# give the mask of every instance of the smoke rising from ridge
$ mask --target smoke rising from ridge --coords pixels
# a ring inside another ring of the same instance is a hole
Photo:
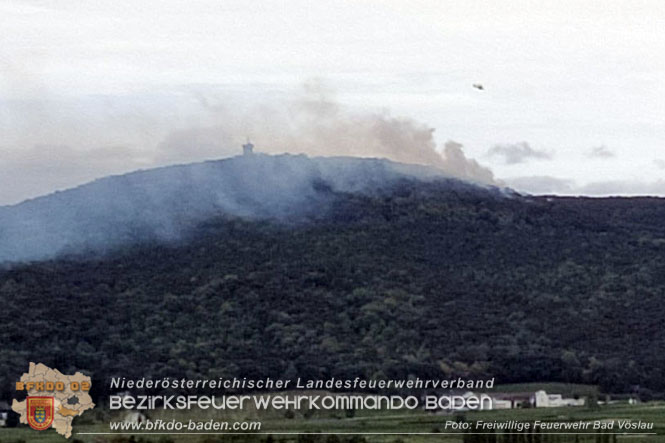
[[[0,102],[0,114],[12,118],[0,119],[3,141],[0,147],[0,204],[17,203],[22,200],[75,186],[106,175],[130,172],[136,169],[236,156],[246,137],[250,137],[261,153],[302,153],[321,156],[385,157],[394,161],[435,166],[449,175],[481,183],[498,184],[490,170],[464,154],[461,144],[450,141],[438,147],[431,127],[409,118],[395,116],[387,111],[354,110],[337,102],[334,92],[317,80],[305,84],[299,92],[221,92],[213,87],[190,87],[160,95],[151,93],[113,97],[108,96],[59,99],[48,95],[25,100]]]
[[[113,251],[122,247],[148,242],[168,243],[181,240],[199,224],[211,219],[222,217],[298,222],[325,216],[335,200],[348,193],[368,195],[387,191],[404,180],[444,181],[446,189],[472,189],[476,192],[484,192],[485,188],[450,179],[437,168],[397,163],[376,159],[309,157],[302,155],[268,155],[258,154],[222,160],[159,168],[100,179],[82,186],[12,206],[0,207],[0,262],[16,262],[54,258],[66,253],[77,255]],[[488,188],[486,192],[495,192],[497,188]]]
[[[392,116],[388,111],[378,112],[355,112],[344,107],[334,100],[333,94],[317,81],[304,84],[304,93],[297,98],[275,105],[258,106],[239,114],[226,106],[212,104],[205,97],[197,96],[202,104],[213,114],[219,123],[211,126],[192,128],[171,133],[159,146],[159,162],[179,160],[194,153],[202,159],[220,152],[223,146],[233,146],[233,152],[238,152],[239,144],[244,136],[250,137],[260,151],[270,153],[302,153],[319,156],[344,156],[385,158],[399,162],[435,166],[451,176],[485,184],[499,184],[490,169],[467,157],[459,143],[448,141],[440,152],[437,148],[433,128],[409,118]]]
[[[351,111],[336,102],[320,83],[309,83],[302,95],[266,104],[245,106],[199,94],[194,97],[198,103],[200,124],[179,123],[180,130],[162,131],[159,142],[150,147],[139,148],[128,141],[133,135],[128,131],[125,142],[110,131],[93,150],[80,146],[81,121],[73,121],[68,128],[62,114],[58,114],[56,140],[50,144],[35,143],[48,137],[48,124],[34,132],[25,131],[25,142],[35,137],[27,148],[13,149],[0,166],[0,180],[10,180],[25,176],[32,182],[47,180],[61,188],[69,187],[66,178],[76,177],[86,182],[98,175],[119,174],[137,169],[237,156],[246,134],[257,144],[257,151],[267,153],[304,153],[310,156],[266,156],[240,157],[221,162],[208,162],[164,168],[97,180],[87,185],[0,209],[0,260],[16,261],[52,258],[64,252],[105,251],[119,246],[147,240],[172,241],[208,217],[225,215],[255,218],[283,218],[290,214],[305,214],[313,208],[325,208],[333,192],[373,192],[403,177],[419,179],[454,177],[485,184],[496,184],[491,171],[465,156],[459,143],[447,142],[440,153],[437,149],[432,128],[411,119],[391,116],[388,112],[369,112]],[[341,157],[380,157],[398,162],[350,159]],[[96,126],[89,126],[85,137],[92,138]],[[141,123],[135,120],[130,128],[142,130]],[[71,144],[62,143],[70,132],[73,136]],[[92,116],[97,122],[104,119],[97,113]],[[146,128],[146,132],[158,133],[153,126]],[[165,120],[146,118],[147,122],[161,122]],[[430,166],[426,167],[404,165],[400,163]]]

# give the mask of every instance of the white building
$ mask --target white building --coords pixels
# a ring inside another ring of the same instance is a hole
[[[560,394],[547,394],[544,390],[540,390],[535,393],[535,407],[553,407],[576,406],[584,406],[585,402],[585,398],[574,399],[576,398],[565,398]]]
[[[492,409],[507,409],[530,408],[560,407],[573,406],[582,406],[586,403],[584,398],[574,399],[576,398],[565,398],[560,394],[549,394],[543,390],[532,392],[493,393],[489,394],[492,398]]]

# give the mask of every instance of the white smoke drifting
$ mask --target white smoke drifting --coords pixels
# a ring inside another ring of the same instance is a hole
[[[410,118],[393,116],[387,111],[352,110],[338,103],[333,94],[319,82],[309,82],[298,92],[264,92],[260,88],[255,92],[230,92],[211,86],[181,89],[159,95],[147,93],[124,96],[107,96],[60,99],[50,96],[18,101],[0,101],[0,129],[4,135],[0,147],[0,205],[20,202],[25,199],[76,186],[96,178],[159,166],[223,158],[237,155],[246,138],[250,136],[259,151],[269,153],[303,153],[320,156],[343,156],[388,158],[394,161],[435,166],[449,175],[477,182],[496,184],[491,171],[465,156],[460,144],[451,141],[438,148],[433,135],[434,129]]]
[[[484,184],[495,184],[492,172],[465,156],[459,143],[447,142],[440,153],[437,149],[432,128],[407,118],[393,117],[389,113],[353,112],[336,103],[319,83],[307,84],[304,95],[268,105],[239,107],[199,94],[195,97],[202,109],[200,125],[184,125],[162,137],[152,150],[130,147],[110,134],[104,134],[102,147],[87,151],[79,146],[81,122],[60,125],[53,143],[13,150],[0,167],[0,180],[26,175],[33,186],[43,179],[66,188],[66,177],[95,177],[89,169],[102,175],[126,172],[137,169],[214,159],[237,155],[245,135],[250,135],[260,151],[266,153],[305,153],[316,158],[292,156],[241,158],[160,169],[98,180],[88,185],[11,206],[0,207],[0,261],[18,261],[51,258],[64,252],[103,251],[139,241],[177,239],[190,228],[208,217],[227,215],[255,218],[277,218],[306,213],[305,208],[324,208],[331,194],[317,190],[317,183],[334,192],[366,192],[382,188],[400,178],[454,177]],[[425,168],[372,160],[346,159],[340,157],[386,158],[401,163],[430,166]],[[32,136],[41,142],[49,135],[43,126],[39,131],[25,133],[25,142]],[[135,120],[126,128],[142,129],[141,122]],[[145,122],[160,122],[161,118],[146,118]],[[62,143],[71,132],[72,143]],[[57,122],[66,123],[61,115]]]
[[[296,98],[274,105],[257,106],[241,114],[223,104],[211,104],[209,99],[198,95],[199,100],[215,117],[217,123],[210,126],[189,128],[171,133],[160,146],[159,162],[163,164],[175,161],[183,161],[193,156],[198,160],[209,158],[230,145],[236,153],[241,139],[238,135],[250,137],[262,152],[273,153],[302,153],[318,156],[343,156],[385,158],[398,162],[434,166],[451,176],[485,184],[500,184],[495,180],[491,170],[466,157],[459,142],[447,141],[441,151],[437,149],[433,128],[409,118],[392,116],[389,112],[354,112],[337,103],[332,97],[332,93],[318,82],[311,82],[304,85],[304,93]]]
[[[179,240],[198,224],[212,218],[234,216],[252,219],[273,219],[291,222],[325,215],[331,203],[339,193],[378,193],[405,179],[427,181],[447,178],[439,170],[431,167],[399,164],[383,160],[342,157],[329,158],[286,155],[267,155],[257,154],[216,161],[212,161],[160,168],[101,179],[73,189],[28,201],[12,206],[0,207],[0,263],[48,259],[67,253],[79,255],[88,252],[96,254],[147,241],[170,242]],[[446,180],[447,189],[480,188],[457,180]]]

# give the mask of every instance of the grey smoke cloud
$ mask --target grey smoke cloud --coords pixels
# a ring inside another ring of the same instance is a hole
[[[253,96],[245,104],[238,95],[218,94],[211,88],[203,87],[173,96],[105,97],[58,103],[56,99],[0,103],[0,114],[11,118],[0,118],[0,129],[5,135],[0,151],[0,204],[16,203],[26,198],[81,184],[95,178],[158,166],[229,157],[239,153],[239,146],[248,135],[262,153],[301,153],[320,156],[380,157],[400,162],[435,166],[452,176],[482,183],[499,184],[491,170],[465,155],[461,143],[449,142],[437,147],[432,127],[409,118],[394,116],[388,111],[372,112],[351,110],[336,101],[333,92],[318,81],[306,83],[302,92],[269,99]]]
[[[609,159],[615,157],[615,153],[604,145],[592,148],[587,154],[587,157],[591,158],[604,159]]]
[[[194,127],[173,132],[159,145],[158,162],[165,163],[193,158],[198,159],[208,158],[222,153],[230,155],[238,152],[238,146],[245,136],[250,137],[260,151],[270,153],[302,153],[318,156],[342,156],[386,158],[398,162],[436,166],[451,176],[485,184],[501,184],[495,179],[491,170],[473,159],[467,158],[460,143],[449,141],[439,150],[433,135],[435,129],[409,118],[393,116],[388,111],[376,112],[363,112],[350,110],[337,102],[332,92],[319,82],[311,82],[304,85],[303,95],[279,104],[257,106],[241,113],[201,95],[196,96],[215,117],[216,123],[208,126]]]
[[[126,245],[155,241],[168,243],[184,239],[199,223],[218,217],[235,216],[252,219],[267,219],[294,222],[320,217],[328,211],[341,193],[379,194],[404,180],[439,181],[451,189],[473,189],[495,195],[496,188],[483,189],[457,180],[450,180],[437,168],[397,163],[384,160],[341,157],[309,157],[302,155],[271,155],[256,154],[215,161],[209,161],[159,168],[96,180],[88,184],[12,206],[0,207],[0,263],[54,258],[61,254],[104,253]]]
[[[522,142],[520,143],[500,145],[496,145],[489,150],[487,154],[488,157],[499,157],[503,158],[504,163],[509,165],[523,163],[535,159],[551,159],[551,154],[545,151],[533,149],[527,142]]]

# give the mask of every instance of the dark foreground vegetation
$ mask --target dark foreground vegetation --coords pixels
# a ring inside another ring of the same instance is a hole
[[[301,377],[315,379],[330,377],[400,378],[409,377],[496,376],[498,382],[557,381],[597,384],[607,392],[637,392],[644,398],[663,394],[665,384],[665,201],[655,199],[508,198],[480,190],[451,189],[444,183],[403,182],[391,189],[372,196],[337,194],[330,209],[304,223],[290,224],[219,218],[204,223],[187,241],[169,245],[146,244],[101,258],[72,258],[13,267],[0,272],[0,399],[13,397],[13,383],[33,360],[66,371],[84,370],[93,376],[95,396],[107,394],[109,377]]]

